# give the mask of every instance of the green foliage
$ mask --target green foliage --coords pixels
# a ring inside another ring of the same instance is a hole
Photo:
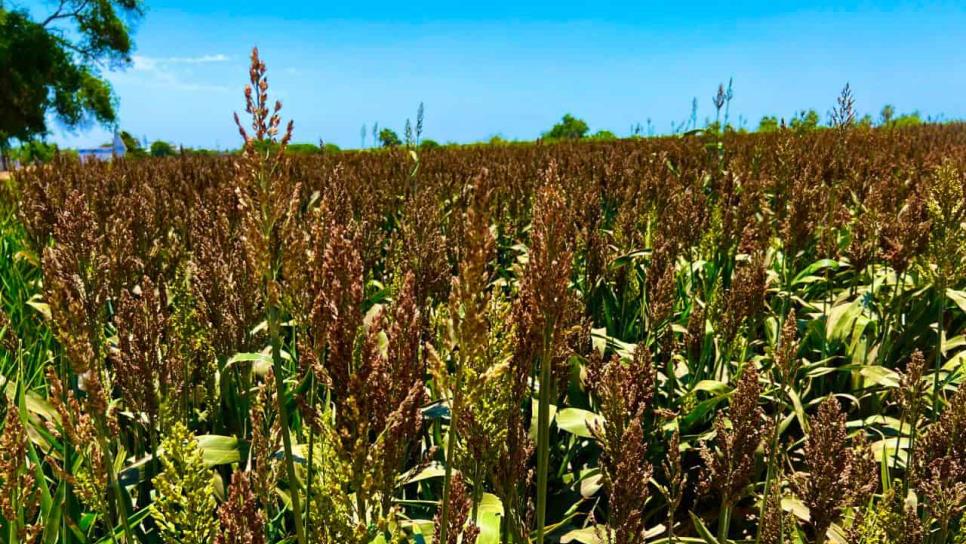
[[[309,143],[290,143],[287,147],[287,152],[297,155],[302,154],[316,154],[320,152],[319,147],[313,144]]]
[[[763,116],[759,122],[757,129],[757,132],[768,133],[777,131],[780,127],[778,118],[774,116]]]
[[[556,145],[448,146],[415,166],[406,152],[289,155],[281,165],[269,140],[233,156],[94,163],[55,159],[49,167],[19,170],[0,197],[0,398],[18,402],[0,443],[2,495],[33,504],[0,505],[0,542],[189,543],[420,544],[431,534],[444,544],[544,542],[837,542],[945,544],[963,536],[965,390],[961,386],[966,353],[965,124],[853,130],[786,131],[778,137],[715,135]],[[216,509],[225,482],[250,482],[235,498]],[[35,525],[44,535],[18,534]]]
[[[344,458],[337,446],[339,438],[331,423],[331,414],[324,413],[320,421],[318,440],[313,444],[312,469],[323,475],[315,487],[311,488],[308,536],[311,542],[336,543],[360,543],[365,541],[359,527],[352,523],[353,499],[347,491],[351,477],[351,468]]]
[[[423,139],[420,143],[419,147],[422,149],[435,149],[441,147],[441,146],[436,140],[428,139]]]
[[[221,154],[222,152],[215,150],[203,148],[183,148],[182,152],[186,155],[193,156],[216,156]]]
[[[377,135],[381,146],[385,148],[392,148],[402,145],[402,141],[396,132],[388,128],[382,128]]]
[[[880,115],[880,125],[890,125],[895,115],[895,110],[894,106],[890,104],[885,104],[881,110]]]
[[[59,151],[58,146],[52,143],[47,143],[41,140],[32,140],[23,144],[11,153],[10,157],[23,165],[30,164],[44,164],[50,162],[56,155]]]
[[[152,142],[150,149],[150,153],[152,157],[168,157],[176,155],[177,152],[173,146],[167,142],[159,140]]]
[[[127,131],[122,131],[118,134],[126,148],[126,156],[136,158],[140,158],[148,156],[148,151],[143,148],[138,140]]]
[[[153,480],[157,495],[151,507],[151,513],[161,532],[165,544],[207,544],[213,542],[218,532],[218,518],[214,515],[217,504],[214,495],[214,475],[204,464],[201,450],[196,439],[181,421],[173,425],[161,444],[162,451],[159,456],[163,469]]]
[[[887,127],[903,127],[916,126],[924,123],[918,111],[897,115],[894,105],[886,104],[882,109],[879,116],[880,126]]]
[[[598,130],[598,131],[589,136],[588,139],[598,141],[613,141],[619,139],[617,135],[611,131],[605,130]]]
[[[791,120],[789,124],[790,128],[798,132],[806,132],[814,130],[819,127],[820,119],[819,114],[813,109],[806,110],[808,111],[803,110],[797,113]]]
[[[903,127],[918,126],[923,122],[919,112],[918,111],[901,115],[893,120],[890,124],[890,126],[897,127]]]
[[[568,113],[563,116],[560,122],[556,124],[548,131],[543,134],[542,137],[549,140],[570,139],[579,139],[585,136],[589,130],[589,128],[586,122],[573,116]]]
[[[0,149],[12,138],[25,141],[46,133],[48,113],[67,126],[76,126],[89,120],[107,124],[115,119],[115,102],[110,84],[99,74],[99,66],[106,64],[123,64],[128,62],[132,45],[127,21],[140,14],[140,0],[63,0],[49,16],[39,22],[32,20],[26,11],[10,11],[0,2],[0,74],[5,74],[0,89]]]

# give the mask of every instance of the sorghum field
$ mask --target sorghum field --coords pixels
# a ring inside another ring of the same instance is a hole
[[[966,543],[966,210],[966,125],[955,123],[905,128],[852,128],[846,102],[837,128],[744,135],[706,133],[611,142],[504,145],[334,153],[290,158],[284,151],[291,133],[270,101],[262,63],[254,57],[241,130],[245,145],[242,155],[79,163],[66,158],[18,174],[5,185],[0,233],[2,303],[0,483],[0,541],[7,543],[618,543],[665,542]]]

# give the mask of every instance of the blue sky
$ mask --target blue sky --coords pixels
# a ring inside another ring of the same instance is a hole
[[[267,62],[272,94],[283,100],[285,117],[295,118],[296,141],[329,141],[344,147],[359,147],[362,123],[401,129],[421,101],[425,103],[426,136],[440,141],[476,142],[498,134],[507,138],[533,139],[567,111],[586,120],[592,128],[627,134],[632,124],[650,119],[659,133],[688,117],[692,97],[698,97],[699,119],[714,115],[711,97],[719,83],[734,78],[733,121],[741,114],[752,127],[763,114],[789,115],[801,108],[816,108],[824,117],[844,83],[852,83],[859,112],[876,113],[887,102],[901,112],[919,110],[925,115],[966,119],[966,2],[619,2],[558,0],[551,2],[490,1],[484,2],[346,2],[147,0],[147,13],[136,25],[134,66],[108,74],[120,101],[120,125],[135,135],[193,146],[228,148],[240,143],[230,115],[242,109],[242,88],[247,77],[247,54],[256,44]],[[93,145],[107,138],[104,129],[91,128],[70,133],[55,131],[54,140],[67,145]],[[32,10],[45,11],[43,0],[20,0]]]

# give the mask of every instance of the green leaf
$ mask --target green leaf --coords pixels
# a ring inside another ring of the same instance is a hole
[[[61,522],[63,505],[66,501],[66,482],[61,480],[57,488],[56,495],[57,499],[53,504],[51,509],[44,513],[44,529],[42,542],[45,544],[54,544],[58,539]]]
[[[958,335],[944,340],[942,345],[942,349],[943,355],[950,351],[961,347],[966,346],[966,335]]]
[[[492,494],[488,493],[484,493],[478,507],[476,524],[481,529],[476,544],[498,544],[500,541],[500,531],[501,521],[504,515],[504,511],[502,503],[499,498]]]
[[[805,416],[805,411],[800,398],[797,392],[794,388],[788,388],[788,394],[792,402],[796,419],[797,418],[802,429],[808,429],[807,420]]]
[[[951,289],[947,289],[946,292],[947,297],[953,301],[963,312],[966,312],[966,291],[962,291]]]
[[[591,330],[593,346],[597,349],[602,352],[604,347],[609,348],[623,359],[632,359],[636,345],[625,342],[606,334],[606,328],[597,328]]]
[[[907,450],[909,446],[909,438],[905,437],[890,437],[872,443],[870,446],[872,453],[877,457],[884,454],[891,457],[895,452],[897,448],[901,451]]]
[[[591,498],[602,488],[603,484],[601,475],[599,469],[594,469],[589,471],[588,475],[582,477],[580,481],[580,493],[583,498]]]
[[[813,263],[797,274],[792,281],[792,285],[798,285],[804,283],[808,283],[816,279],[820,279],[824,280],[824,277],[815,276],[816,272],[826,269],[837,270],[841,264],[837,261],[832,259],[823,259]]]
[[[558,427],[562,430],[580,437],[587,438],[593,438],[590,431],[591,425],[602,426],[604,422],[603,417],[598,414],[585,410],[577,408],[566,408],[559,411],[556,415],[556,422]]]
[[[800,520],[807,522],[810,520],[810,514],[807,506],[799,500],[793,497],[783,497],[781,500],[781,504],[783,511],[791,513]]]
[[[265,376],[272,367],[273,363],[271,355],[267,353],[237,353],[230,358],[226,363],[226,367],[241,363],[252,362],[252,370],[256,375]]]
[[[850,332],[855,321],[862,311],[862,306],[860,300],[856,300],[851,302],[840,304],[831,308],[827,322],[826,333],[827,338],[831,341],[845,341],[846,335]]]
[[[708,544],[720,544],[715,536],[710,531],[699,517],[692,512],[688,511],[696,530],[701,538]]]
[[[41,416],[46,419],[52,421],[58,421],[59,417],[56,411],[48,401],[31,391],[27,391],[24,395],[24,401],[26,410],[30,413]],[[11,379],[6,382],[3,387],[3,392],[11,402],[16,402],[17,382]]]
[[[39,294],[35,294],[32,298],[25,303],[34,309],[38,312],[47,320],[51,320],[52,316],[50,308],[48,304],[43,302]]]
[[[898,388],[900,376],[893,370],[880,366],[868,365],[861,368],[859,372],[865,379],[866,384],[877,385],[886,388]]]
[[[147,518],[151,510],[150,504],[148,506],[129,516],[128,521],[132,527],[140,524]],[[118,542],[124,533],[124,530],[122,526],[118,525],[113,529],[112,534],[102,538],[95,543],[97,544],[105,544]]]
[[[538,403],[535,401],[531,403],[531,425],[529,431],[529,435],[532,440],[536,441],[537,437],[536,435],[538,426],[539,413],[538,411],[539,407]],[[557,406],[553,404],[549,404],[549,422],[551,426],[554,423],[557,411]]]
[[[433,462],[417,471],[404,473],[397,478],[397,485],[403,485],[410,484],[429,479],[443,477],[445,473],[445,469],[442,464]]]
[[[717,395],[728,393],[731,389],[729,385],[723,382],[716,380],[705,379],[698,382],[692,389],[692,391],[702,391],[711,393]]]
[[[240,460],[240,453],[238,447],[238,441],[235,437],[207,434],[196,437],[200,449],[202,450],[203,460],[207,467],[236,463]]]
[[[560,541],[563,544],[573,543],[586,544],[603,544],[607,541],[602,539],[600,533],[606,533],[608,530],[606,526],[600,525],[592,525],[581,529],[573,530],[563,535]]]

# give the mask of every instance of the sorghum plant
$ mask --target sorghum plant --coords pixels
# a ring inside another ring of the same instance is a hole
[[[588,380],[600,400],[600,412],[605,422],[591,426],[590,432],[602,446],[601,469],[604,487],[608,494],[608,512],[605,541],[612,544],[631,544],[644,538],[645,505],[648,498],[652,468],[646,457],[645,425],[650,429],[653,419],[654,373],[650,354],[644,345],[637,345],[633,361],[625,362],[615,356],[603,365],[590,368]]]
[[[771,434],[770,425],[765,418],[765,411],[758,405],[761,389],[757,371],[753,365],[746,365],[732,394],[727,420],[723,413],[719,413],[714,422],[716,451],[706,446],[701,449],[701,456],[705,465],[701,476],[700,487],[706,491],[713,491],[720,497],[721,505],[718,524],[718,540],[723,543],[728,536],[732,509],[742,496],[754,473],[757,461],[757,452],[763,440]]]
[[[794,481],[795,490],[809,510],[809,523],[814,541],[820,544],[826,540],[826,535],[832,523],[838,519],[846,507],[864,505],[876,488],[878,480],[877,468],[862,434],[858,435],[853,446],[849,448],[844,415],[836,398],[830,396],[821,404],[817,415],[812,419],[804,450],[804,462],[808,470],[807,475],[799,475]]]
[[[240,151],[83,163],[63,153],[47,165],[18,170],[0,189],[0,484],[0,543],[166,542],[379,544],[450,543],[756,541],[938,544],[966,540],[963,368],[966,285],[963,273],[964,123],[870,127],[850,121],[860,106],[843,93],[833,130],[812,130],[801,121],[752,134],[711,128],[677,137],[422,147],[418,115],[407,148],[298,154],[288,145],[293,135],[269,97],[265,66],[257,53],[252,60]]]

